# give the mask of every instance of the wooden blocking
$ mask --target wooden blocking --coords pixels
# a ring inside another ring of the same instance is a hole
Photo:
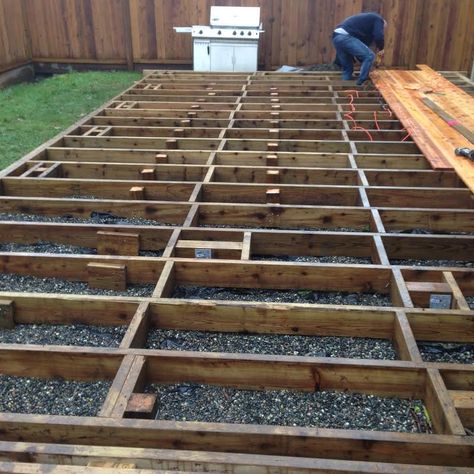
[[[278,166],[278,156],[276,155],[271,154],[266,156],[266,166]]]
[[[187,115],[187,117],[191,118],[189,119],[195,118],[197,117],[197,113],[195,112],[188,112]]]
[[[168,163],[168,155],[163,153],[159,153],[155,155],[155,163],[160,164],[164,164]]]
[[[191,109],[196,110],[200,109],[201,107],[201,106],[197,104],[193,104],[192,106],[191,104]]]
[[[132,393],[128,401],[124,414],[125,419],[126,418],[151,419],[155,418],[157,411],[157,398],[156,394],[142,393]]]
[[[276,188],[272,188],[274,189],[268,189],[266,192],[266,203],[269,204],[279,204],[280,202],[280,189]]]
[[[217,95],[216,94],[215,92],[209,92],[208,95],[209,96],[213,97]]]
[[[469,427],[474,427],[474,391],[454,390],[450,390],[449,393],[454,404],[454,406],[464,426]]]
[[[140,248],[140,238],[139,234],[118,232],[98,231],[97,234],[97,250],[99,255],[111,255],[134,256],[138,256]]]
[[[173,130],[173,135],[176,137],[184,137],[185,133],[185,132],[184,128],[177,128]],[[167,142],[167,146],[169,149],[168,144],[168,140]],[[176,148],[175,146],[174,148]]]
[[[204,98],[201,98],[197,99],[197,102],[206,102],[206,99]]]
[[[278,151],[279,147],[279,146],[278,142],[268,142],[267,145],[267,151],[274,152]]]
[[[143,168],[140,174],[143,180],[155,180],[155,169],[153,168]]]
[[[170,150],[173,150],[178,148],[178,141],[175,139],[167,139],[166,142],[166,148]]]
[[[251,256],[251,245],[252,233],[250,232],[244,232],[242,247],[241,260],[250,260]]]
[[[444,309],[450,309],[453,305],[453,296],[451,288],[447,283],[433,282],[406,282],[406,286],[412,300],[417,307]]]
[[[14,302],[11,300],[0,300],[0,329],[12,329],[15,327],[14,316]]]
[[[281,183],[280,182],[280,171],[278,170],[267,170],[266,173],[266,183],[273,184]]]
[[[278,87],[270,87],[270,91],[273,92],[277,92],[279,90]]]
[[[192,121],[189,119],[183,119],[185,120],[181,120],[180,123],[182,127],[191,127],[192,125]]]
[[[274,110],[280,110],[281,108],[281,106],[279,105],[273,105],[270,107]]]
[[[269,129],[268,134],[269,134],[269,138],[273,140],[279,140],[280,136],[280,130],[277,128],[271,128],[273,129]]]
[[[270,95],[272,97],[278,97],[279,95],[279,93],[277,92],[271,92]]]
[[[276,103],[280,102],[280,99],[277,98],[273,98],[269,100],[271,101],[269,102]]]
[[[270,131],[273,129],[278,129],[280,126],[280,121],[278,120],[272,120],[271,119],[270,124],[272,127],[272,129]]]
[[[272,119],[276,119],[280,118],[280,112],[276,112],[274,112],[276,111],[270,112],[270,115]],[[274,108],[275,108],[275,106],[271,107]]]
[[[126,266],[118,264],[92,263],[87,264],[88,276],[88,285],[92,288],[96,288],[117,291],[125,291],[127,287],[126,276]]]
[[[129,193],[130,198],[134,200],[145,200],[145,187],[139,186],[135,186],[130,188]]]

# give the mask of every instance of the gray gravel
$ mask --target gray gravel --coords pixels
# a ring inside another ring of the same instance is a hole
[[[324,292],[323,291],[301,290],[242,289],[236,288],[204,287],[190,286],[177,286],[172,294],[171,298],[194,299],[208,299],[225,300],[294,303],[326,304],[345,305],[386,306],[391,306],[391,300],[389,294],[371,293]]]
[[[358,228],[334,227],[329,226],[327,227],[301,227],[289,226],[271,227],[265,226],[261,223],[257,223],[254,225],[247,225],[215,224],[203,224],[199,223],[198,226],[205,228],[221,228],[244,229],[281,230],[299,231],[322,232],[348,232],[352,233],[359,232],[370,232],[370,227]]]
[[[465,297],[466,301],[471,309],[474,309],[474,296],[470,296],[472,297]]]
[[[474,344],[448,343],[442,343],[422,341],[418,341],[418,346],[421,354],[424,361],[431,362],[444,362],[453,363],[474,364]]]
[[[103,347],[119,347],[128,326],[106,327],[102,327],[82,324],[66,325],[34,324],[20,325],[16,325],[14,329],[0,329],[0,343],[23,344],[55,345],[78,346]]]
[[[0,244],[0,252],[13,252],[36,253],[67,254],[73,254],[96,255],[98,251],[94,248],[83,247],[72,245],[60,244],[51,242],[41,241],[36,242],[38,243],[30,244],[8,243],[4,244]],[[164,251],[160,250],[158,251],[140,251],[138,256],[149,257],[161,257]]]
[[[106,398],[111,383],[103,381],[93,382],[82,382],[53,379],[42,379],[23,377],[16,377],[0,375],[0,412],[17,413],[26,413],[50,415],[83,416],[96,416]]]
[[[346,264],[350,265],[355,264],[373,264],[372,260],[369,258],[345,256],[295,256],[273,255],[272,256],[266,255],[253,255],[252,260],[274,261],[278,261],[300,263],[323,263]]]
[[[474,235],[474,232],[462,232],[464,231],[453,232],[438,230],[432,230],[420,228],[416,228],[414,229],[386,229],[387,234],[388,233],[414,234],[417,235]]]
[[[0,273],[0,291],[44,293],[55,293],[70,294],[91,295],[114,296],[151,297],[156,284],[138,285],[129,285],[125,292],[90,288],[86,282],[71,281],[57,278],[43,278],[13,274]]]
[[[67,214],[60,216],[52,216],[37,214],[7,213],[0,213],[0,221],[39,222],[66,223],[84,223],[93,224],[116,225],[135,225],[158,226],[171,226],[176,224],[163,223],[157,220],[153,220],[136,217],[125,217],[117,216],[112,214],[93,211],[90,215],[90,218],[80,218]]]
[[[329,337],[286,335],[272,335],[185,331],[153,329],[149,333],[146,347],[150,349],[189,351],[243,353],[319,357],[334,357],[394,360],[398,357],[390,340],[378,339],[347,337]]]
[[[301,392],[285,390],[255,391],[204,385],[183,384],[179,385],[151,385],[147,391],[158,394],[158,413],[156,419],[229,423],[257,424],[291,426],[411,432],[420,432],[410,408],[423,411],[423,402],[361,394],[330,391],[310,392]]]
[[[474,268],[474,261],[467,261],[445,260],[425,260],[407,259],[403,260],[395,259],[390,260],[391,265],[420,266],[450,267]]]

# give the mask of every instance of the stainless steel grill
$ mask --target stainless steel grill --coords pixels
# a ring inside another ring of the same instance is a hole
[[[191,33],[193,40],[193,62],[195,71],[244,72],[255,72],[258,67],[258,43],[260,35],[264,32],[260,25],[260,7],[224,7],[212,6],[211,11],[210,26],[196,25],[189,27],[174,27],[175,31],[179,33]]]

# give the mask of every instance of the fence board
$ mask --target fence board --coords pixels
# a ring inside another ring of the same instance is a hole
[[[0,0],[0,68],[28,60],[28,42],[21,11],[22,1],[26,6],[26,24],[31,36],[32,60],[48,62],[74,62],[133,65],[150,63],[175,64],[192,62],[192,41],[190,35],[176,34],[172,27],[196,24],[209,24],[210,5],[261,6],[262,20],[265,31],[260,44],[260,64],[267,69],[283,64],[300,65],[331,62],[334,56],[330,33],[335,25],[347,16],[362,11],[378,11],[388,20],[386,60],[388,66],[414,67],[418,63],[428,64],[437,69],[470,71],[474,54],[474,37],[470,29],[470,21],[474,16],[474,0],[178,0]]]
[[[23,17],[22,2],[17,0],[0,0],[0,72],[7,70],[26,63],[30,61],[29,43]]]

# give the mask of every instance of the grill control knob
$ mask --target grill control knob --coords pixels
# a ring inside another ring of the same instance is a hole
[[[199,30],[199,34],[203,35],[201,34],[203,34],[203,30]]]
[[[221,35],[222,33],[222,31],[220,30],[218,30],[218,35]]]
[[[234,30],[233,33],[234,36],[237,35],[237,31]]]
[[[248,36],[251,36],[252,34],[252,33],[250,30],[248,33]]]
[[[240,34],[242,37],[244,35],[244,31],[241,31]]]

